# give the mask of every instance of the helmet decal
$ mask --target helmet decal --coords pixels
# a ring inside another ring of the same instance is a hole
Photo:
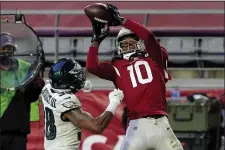
[[[84,87],[85,82],[86,78],[86,75],[83,69],[78,62],[63,58],[63,59],[58,60],[56,63],[54,63],[50,69],[49,73],[49,77],[51,80],[52,87],[56,89],[70,89],[74,92],[78,91],[79,90]]]

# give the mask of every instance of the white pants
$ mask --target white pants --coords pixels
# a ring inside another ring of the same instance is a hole
[[[167,118],[168,117],[163,117],[158,119],[150,118],[144,118],[133,120],[130,121],[129,124],[123,143],[121,147],[121,150],[183,150],[183,148],[179,140],[178,140],[170,126],[169,122]]]
[[[78,150],[78,149],[80,145],[80,143],[79,142],[72,145],[63,145],[63,141],[58,140],[60,141],[53,143],[47,143],[49,144],[44,143],[44,150]]]
[[[78,147],[66,146],[68,147],[61,147],[54,146],[50,147],[44,148],[44,150],[78,150]]]

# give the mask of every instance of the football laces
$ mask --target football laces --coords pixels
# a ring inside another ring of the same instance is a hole
[[[106,20],[105,20],[95,17],[94,20],[95,20],[102,23],[106,23],[107,25],[108,21]]]

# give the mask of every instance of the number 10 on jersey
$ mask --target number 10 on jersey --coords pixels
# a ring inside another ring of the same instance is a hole
[[[151,82],[153,78],[151,70],[149,65],[148,62],[144,61],[136,61],[135,63],[127,67],[127,69],[129,72],[130,77],[132,85],[133,85],[133,88],[137,87],[137,82],[141,83],[139,84],[143,84],[150,83]],[[142,67],[146,70],[147,76],[146,78],[143,78],[141,71],[140,66],[144,66]],[[136,78],[135,76],[136,74]]]

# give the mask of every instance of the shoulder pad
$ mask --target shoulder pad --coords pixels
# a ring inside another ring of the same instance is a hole
[[[117,56],[113,57],[111,61],[112,63],[118,60],[122,60],[122,58],[123,60],[122,55]]]

